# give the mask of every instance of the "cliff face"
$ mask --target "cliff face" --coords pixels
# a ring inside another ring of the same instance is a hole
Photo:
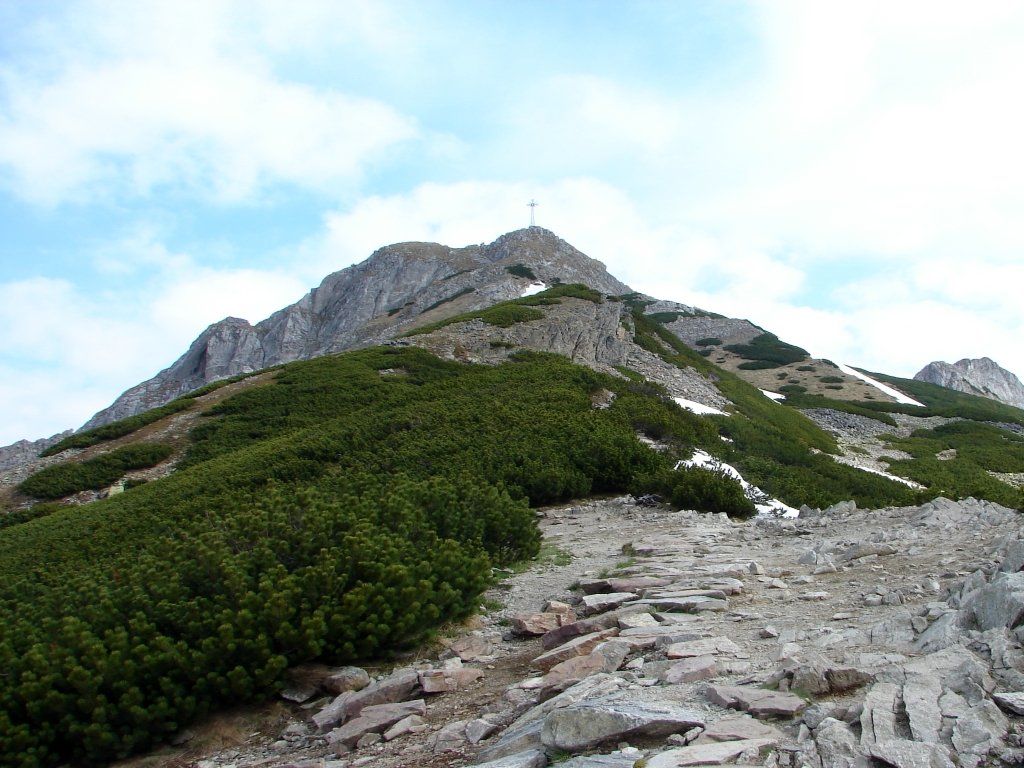
[[[959,391],[991,398],[1016,407],[1024,408],[1024,385],[1015,375],[987,357],[977,359],[963,359],[954,364],[939,361],[930,363],[914,376],[914,379],[931,383]]]
[[[546,229],[533,227],[508,233],[489,244],[454,248],[432,243],[402,243],[381,248],[364,261],[328,276],[301,300],[253,326],[246,320],[229,317],[205,329],[180,359],[154,377],[126,391],[112,405],[96,414],[83,428],[91,428],[156,407],[209,382],[287,362],[382,343],[416,326],[518,297],[533,283],[582,283],[608,294],[630,293],[630,288],[609,275],[603,264],[585,255]]]

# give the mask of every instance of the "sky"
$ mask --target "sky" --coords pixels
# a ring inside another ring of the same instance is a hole
[[[854,0],[515,0],[0,0],[0,445],[77,428],[124,390],[173,363],[205,327],[229,315],[259,321],[385,244],[419,239],[456,246],[484,242],[529,224],[528,201],[537,199],[537,224],[555,232],[639,291],[752,321],[820,357],[908,378],[930,361],[986,356],[1024,376],[1024,98],[1024,3]]]

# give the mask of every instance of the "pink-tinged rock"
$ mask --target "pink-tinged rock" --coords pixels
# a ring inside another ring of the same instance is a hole
[[[603,613],[619,607],[628,602],[637,600],[638,596],[632,592],[616,592],[612,593],[589,595],[582,597],[582,614],[587,616],[599,613]]]
[[[705,655],[685,659],[669,668],[664,675],[665,682],[675,684],[713,678],[717,676],[719,672],[715,657],[710,655]]]
[[[723,707],[745,711],[756,717],[793,717],[801,712],[807,705],[806,701],[793,694],[763,689],[738,686],[719,686],[711,685],[706,690],[706,696],[711,702]]]
[[[327,734],[327,741],[340,754],[349,751],[365,734],[372,733],[379,734],[411,715],[422,716],[425,712],[425,702],[421,699],[413,701],[364,706],[359,714],[340,727],[333,730]]]
[[[356,691],[361,690],[370,684],[369,674],[363,669],[358,667],[343,667],[334,671],[322,681],[321,686],[331,694],[341,694],[347,691]]]
[[[575,612],[571,605],[561,601],[549,600],[544,603],[544,612],[556,613],[570,615],[569,623],[576,620]]]
[[[709,611],[722,612],[728,608],[728,600],[700,595],[672,598],[654,598],[644,599],[640,604],[648,606],[656,612],[677,612],[696,613]]]
[[[349,691],[341,694],[323,709],[313,715],[312,719],[317,728],[322,732],[357,715],[364,707],[382,704],[400,702],[410,698],[419,685],[419,677],[417,671],[412,669],[399,669],[383,680],[374,682],[359,691]]]
[[[574,621],[575,617],[570,618],[571,614],[550,612],[522,614],[512,618],[512,632],[522,636],[540,636]]]
[[[546,700],[559,693],[587,677],[600,673],[610,673],[618,670],[632,648],[621,640],[611,640],[597,645],[590,654],[569,659],[552,667],[544,677],[541,689],[541,701]]]
[[[612,578],[607,581],[611,592],[637,592],[644,589],[658,588],[667,586],[672,583],[672,579],[663,577],[652,577],[639,576],[635,577]]]
[[[767,723],[760,722],[747,714],[743,714],[723,718],[706,726],[705,731],[695,740],[697,744],[712,742],[734,741],[750,739],[764,739],[777,743],[784,738],[784,734],[777,728]]]
[[[414,714],[408,716],[394,724],[383,733],[383,739],[386,741],[391,741],[404,735],[412,733],[421,733],[429,728],[421,716]]]
[[[659,622],[655,617],[648,613],[637,612],[621,617],[617,620],[618,625],[621,630],[629,630],[633,629],[659,627]]]
[[[763,747],[770,746],[773,742],[763,739],[749,739],[736,741],[703,743],[666,751],[649,758],[646,763],[646,768],[683,768],[690,766],[719,765],[732,762],[745,753],[756,755]]]
[[[612,628],[596,632],[576,638],[557,647],[535,658],[532,665],[546,671],[558,664],[572,658],[587,655],[599,644],[618,635],[620,631],[616,628]]]
[[[459,668],[421,671],[419,675],[419,681],[424,693],[443,693],[458,690],[480,679],[483,675],[482,670],[466,667]]]
[[[635,613],[649,613],[650,609],[646,606],[630,603],[616,610],[607,612],[593,617],[576,621],[554,629],[542,636],[541,641],[544,648],[550,650],[576,637],[618,626],[619,619],[627,615]]]
[[[712,655],[734,655],[741,652],[741,648],[727,637],[723,636],[699,639],[676,643],[668,646],[665,651],[667,658],[674,659]]]
[[[456,640],[450,644],[449,651],[463,661],[473,662],[482,660],[486,658],[490,658],[493,652],[492,643],[488,639],[475,635],[467,635]]]

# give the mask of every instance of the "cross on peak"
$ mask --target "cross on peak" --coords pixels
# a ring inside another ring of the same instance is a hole
[[[535,221],[535,209],[539,204],[533,199],[526,205],[531,208],[530,215],[530,226],[532,227],[536,226]]]

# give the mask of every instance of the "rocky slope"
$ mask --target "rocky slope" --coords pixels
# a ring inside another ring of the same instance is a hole
[[[111,406],[96,414],[84,427],[91,428],[153,408],[209,382],[287,362],[381,343],[417,326],[521,296],[529,289],[557,283],[582,283],[606,294],[628,294],[631,289],[608,274],[603,264],[588,257],[546,229],[533,227],[505,234],[492,243],[455,248],[431,243],[402,243],[381,248],[364,261],[328,276],[301,300],[253,326],[246,319],[228,318],[210,326],[196,339],[185,354],[163,372],[123,393]]]
[[[558,765],[574,768],[668,768],[730,764],[801,768],[1005,766],[1024,765],[1024,623],[1024,545],[1018,513],[985,502],[938,500],[912,509],[858,510],[849,502],[823,511],[805,510],[799,520],[760,519],[739,523],[720,516],[668,511],[622,498],[548,510],[541,520],[548,556],[529,572],[510,576],[488,595],[492,613],[446,638],[438,655],[423,655],[391,670],[299,669],[285,697],[295,702],[273,727],[244,735],[228,748],[203,749],[204,729],[198,728],[186,745],[146,759],[146,765],[192,765],[202,768],[331,768],[487,765],[491,768]]]
[[[1003,368],[987,357],[977,359],[963,359],[953,364],[941,361],[931,362],[915,375],[914,379],[938,385],[959,391],[991,398],[1019,408],[1024,408],[1024,384],[1011,372]]]

